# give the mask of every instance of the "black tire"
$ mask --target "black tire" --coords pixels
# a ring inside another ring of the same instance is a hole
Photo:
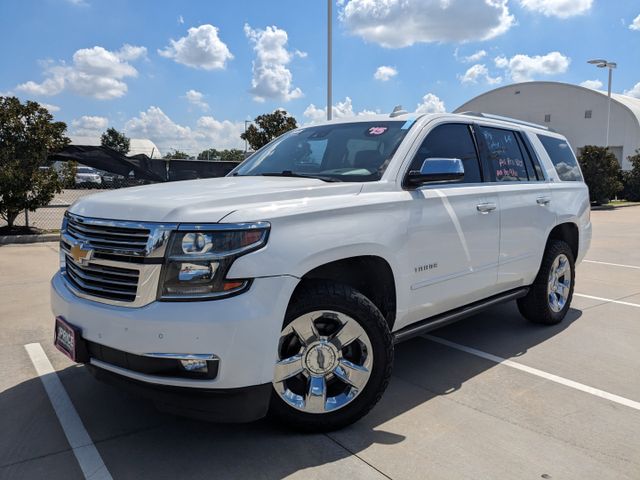
[[[378,308],[366,297],[358,291],[349,286],[327,281],[306,281],[298,289],[287,310],[282,330],[297,318],[307,313],[322,310],[330,310],[342,313],[354,319],[366,332],[372,347],[373,362],[369,379],[364,387],[351,402],[337,410],[321,413],[310,413],[299,410],[287,404],[273,388],[269,416],[285,426],[298,430],[309,432],[321,432],[337,430],[355,422],[368,413],[382,397],[390,379],[393,361],[393,339],[387,323]]]
[[[575,260],[571,249],[566,242],[558,240],[550,240],[545,251],[539,272],[527,295],[517,301],[518,307],[521,314],[528,320],[535,323],[549,325],[553,325],[561,322],[564,318],[569,310],[573,294],[575,282]],[[551,307],[549,299],[548,286],[549,277],[552,266],[555,260],[562,254],[568,259],[571,277],[568,297],[563,307],[560,311],[554,311]]]

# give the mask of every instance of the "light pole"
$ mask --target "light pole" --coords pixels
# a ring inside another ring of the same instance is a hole
[[[608,68],[608,111],[607,116],[606,139],[606,143],[605,147],[608,148],[609,146],[610,119],[611,105],[611,99],[612,77],[612,70],[616,68],[618,64],[602,59],[595,59],[593,60],[589,60],[587,63],[595,65],[599,68]]]
[[[248,143],[246,134],[247,132],[247,125],[253,122],[250,120],[245,120],[244,123],[245,144],[245,155],[248,150]]]
[[[332,4],[333,0],[327,0],[327,6],[328,10],[327,19],[327,46],[328,50],[327,55],[327,120],[332,120]]]

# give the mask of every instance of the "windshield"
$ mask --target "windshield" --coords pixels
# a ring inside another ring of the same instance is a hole
[[[77,173],[83,173],[87,174],[91,173],[95,173],[97,172],[93,169],[89,167],[77,167]]]
[[[362,182],[379,180],[398,146],[408,131],[413,122],[397,121],[380,121],[337,124],[303,128],[288,132],[261,149],[232,171],[229,175],[240,176],[273,175],[282,176],[300,176],[318,178],[328,181],[345,181]]]

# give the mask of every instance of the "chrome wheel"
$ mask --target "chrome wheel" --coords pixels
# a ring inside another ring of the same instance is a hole
[[[353,401],[366,385],[370,377],[373,363],[373,353],[370,340],[365,331],[357,321],[345,314],[333,311],[315,311],[300,316],[287,325],[281,333],[278,350],[278,360],[275,367],[273,383],[275,390],[282,400],[298,410],[308,413],[319,414],[340,409]]]
[[[570,292],[572,278],[571,277],[571,268],[569,260],[565,254],[561,254],[557,256],[552,264],[549,274],[547,291],[549,304],[551,310],[557,313],[563,310],[568,300]]]

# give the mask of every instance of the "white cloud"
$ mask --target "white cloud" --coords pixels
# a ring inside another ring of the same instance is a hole
[[[343,0],[339,5],[339,18],[350,33],[357,35],[368,41],[376,43],[388,48],[400,48],[423,42],[461,42],[491,39],[505,33],[515,22],[514,17],[509,12],[507,0],[476,0],[472,2],[465,0]]]
[[[184,19],[182,15],[179,15],[177,19],[177,22],[180,24],[184,24]]]
[[[456,48],[454,52],[454,57],[460,61],[464,63],[473,63],[477,62],[486,57],[487,53],[484,49],[479,50],[472,54],[467,56],[459,57],[458,52],[458,48]]]
[[[67,2],[75,6],[88,6],[89,4],[84,0],[67,0]]]
[[[520,0],[521,6],[526,9],[537,13],[541,13],[546,16],[553,16],[561,18],[566,18],[587,13],[591,8],[594,0]]]
[[[255,100],[261,102],[268,98],[286,101],[298,98],[303,96],[301,89],[292,87],[292,73],[286,66],[291,62],[293,53],[286,49],[288,38],[287,32],[275,26],[268,26],[263,30],[253,29],[246,23],[244,29],[245,35],[253,44],[256,58],[253,62],[253,74],[251,91],[254,95]]]
[[[637,98],[640,98],[640,82],[638,82],[630,90],[626,90],[625,89],[624,94],[630,96]]]
[[[170,39],[170,45],[162,50],[157,50],[160,55],[172,59],[176,62],[191,67],[207,70],[224,69],[227,61],[234,58],[227,46],[218,36],[218,28],[209,24],[206,24],[196,27],[189,28],[187,35],[177,40]]]
[[[420,114],[431,113],[443,113],[446,111],[444,102],[436,95],[431,93],[428,93],[422,97],[422,102],[417,104],[415,112]]]
[[[130,77],[136,77],[138,72],[129,62],[146,56],[146,47],[125,45],[118,51],[111,51],[99,46],[77,50],[73,56],[71,66],[64,63],[43,62],[45,80],[40,83],[29,81],[16,86],[16,90],[30,95],[47,96],[57,95],[63,91],[67,90],[80,95],[89,96],[99,99],[113,99],[125,95],[128,89],[124,79]]]
[[[207,148],[241,148],[244,144],[239,135],[244,131],[244,122],[221,121],[209,116],[203,116],[198,119],[194,127],[179,125],[169,118],[159,107],[151,106],[145,112],[140,112],[138,116],[130,119],[125,123],[124,130],[128,136],[139,138],[149,138],[163,151],[178,149],[194,155]]]
[[[629,26],[629,29],[634,30],[640,30],[640,13],[632,22]]]
[[[116,54],[120,60],[127,61],[134,61],[142,58],[146,58],[147,52],[147,48],[142,46],[133,46],[129,44],[124,44],[121,48]]]
[[[57,112],[60,111],[60,107],[56,105],[45,103],[43,103],[39,102],[40,105],[45,108],[51,113]]]
[[[351,117],[361,115],[374,115],[376,112],[367,109],[358,112],[354,112],[351,98],[347,96],[344,101],[338,102],[332,106],[332,118],[336,119],[339,118]],[[318,123],[326,120],[327,110],[326,108],[317,108],[314,104],[310,104],[303,113],[303,116],[308,119],[308,124]]]
[[[458,77],[463,84],[476,84],[480,81],[484,81],[486,83],[490,85],[498,84],[502,82],[502,77],[499,76],[495,77],[491,77],[489,73],[488,68],[483,64],[476,64],[467,69],[464,75],[458,75]]]
[[[502,56],[496,57],[494,61],[496,66],[506,70],[509,76],[516,82],[528,81],[539,76],[557,75],[566,72],[572,59],[556,51],[544,55],[528,56],[529,55],[519,54],[509,58]]]
[[[72,121],[73,132],[75,135],[86,136],[97,136],[102,134],[106,129],[108,125],[108,120],[106,117],[96,116],[86,116],[86,115]]]
[[[587,80],[580,83],[580,86],[591,89],[598,90],[602,88],[603,84],[600,80]]]
[[[389,66],[384,66],[384,65],[377,68],[374,74],[374,79],[385,82],[389,80],[398,74],[398,72],[396,68]]]
[[[185,97],[190,104],[196,106],[204,111],[208,111],[210,107],[206,101],[204,101],[204,93],[191,89],[185,93]]]

